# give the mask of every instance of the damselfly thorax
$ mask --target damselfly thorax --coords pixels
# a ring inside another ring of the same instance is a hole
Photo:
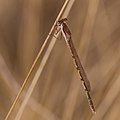
[[[66,22],[67,20],[67,18],[62,18],[64,19],[59,20],[56,25],[56,33],[55,34],[59,33],[61,31],[65,39],[65,40],[69,40],[70,39],[67,39],[71,37],[71,33],[69,28]]]

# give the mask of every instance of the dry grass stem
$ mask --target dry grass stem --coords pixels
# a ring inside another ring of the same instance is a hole
[[[51,29],[49,33],[42,46],[40,50],[37,55],[37,56],[34,61],[34,62],[31,67],[22,85],[14,101],[13,102],[13,103],[9,110],[7,116],[6,114],[5,120],[7,120],[14,108],[23,90],[28,80],[28,79],[34,68],[42,52],[47,43],[48,40],[54,29],[56,22],[57,21],[58,21],[62,14],[65,8],[69,1],[70,0],[66,0],[58,16]]]
[[[22,104],[19,109],[17,114],[15,120],[19,120],[20,119],[26,105],[35,87],[35,85],[36,85],[39,78],[45,65],[52,50],[55,44],[56,40],[54,37],[54,35],[49,45],[43,58],[36,72],[32,82],[30,86],[29,87],[24,100],[23,100]],[[66,8],[65,12],[67,10],[66,17],[67,17],[70,11],[70,9],[72,6],[74,2],[74,0],[71,0],[68,4],[68,1],[65,2],[56,20],[55,20],[55,22],[52,28],[52,29],[49,34],[47,39],[49,39],[49,35],[51,35],[51,34],[56,23],[56,21],[57,20],[60,18],[60,17],[62,13],[64,17],[64,13],[63,12],[65,8]],[[67,8],[66,7],[67,4]],[[68,10],[69,8],[69,12]]]

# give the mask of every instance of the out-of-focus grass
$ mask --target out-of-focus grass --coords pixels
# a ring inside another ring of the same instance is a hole
[[[120,29],[119,25],[120,13],[119,15],[120,7],[120,0],[98,0],[98,5],[95,0],[88,1],[82,0],[76,0],[76,1],[69,15],[68,19],[68,23],[72,32],[73,41],[75,45],[80,57],[86,72],[91,84],[92,90],[92,97],[94,101],[97,111],[97,115],[93,116],[90,110],[86,99],[85,94],[80,81],[76,70],[75,70],[73,62],[68,49],[63,39],[57,41],[50,56],[37,85],[27,106],[25,109],[21,119],[24,120],[28,119],[31,120],[46,120],[50,118],[52,119],[69,120],[88,120],[92,119],[99,120],[118,120],[120,112],[119,107],[120,100],[119,95],[119,71],[119,63],[120,59],[119,55],[120,47]],[[2,120],[5,116],[9,108],[27,73],[47,34],[62,5],[64,1],[59,1],[51,0],[53,1],[28,0],[30,1],[1,0],[0,3],[0,71],[0,91],[1,95],[0,100],[0,119]],[[13,114],[15,115],[19,106],[21,102],[19,104],[16,108]],[[24,94],[20,100],[24,99]],[[26,89],[27,89],[30,83],[29,82]]]

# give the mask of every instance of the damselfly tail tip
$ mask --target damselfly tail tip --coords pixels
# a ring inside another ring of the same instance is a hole
[[[96,111],[94,106],[92,105],[90,105],[90,108],[93,114],[96,114]]]
[[[92,108],[92,112],[95,116],[96,112],[94,108],[94,111]]]

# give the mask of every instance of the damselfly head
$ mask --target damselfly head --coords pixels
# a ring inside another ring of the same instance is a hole
[[[63,23],[67,21],[67,18],[64,18],[62,19],[57,22],[57,26],[59,26]]]

